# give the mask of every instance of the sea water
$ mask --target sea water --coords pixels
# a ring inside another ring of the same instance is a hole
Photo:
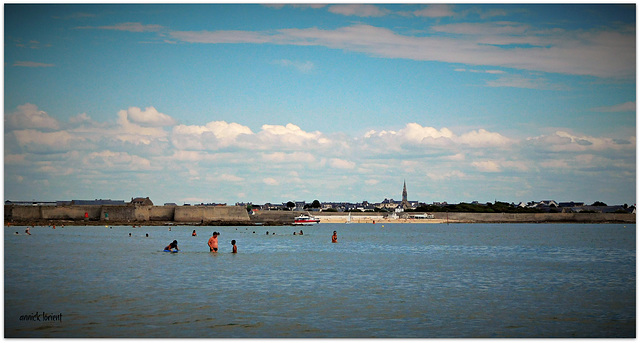
[[[26,227],[4,227],[4,317],[6,337],[222,337],[226,338],[353,337],[416,338],[483,337],[636,337],[636,225],[605,224],[320,224],[309,227],[205,227],[177,226],[133,227],[77,226],[32,228],[30,237],[24,233]],[[213,231],[219,231],[219,253],[209,253],[207,242]],[[177,239],[180,253],[164,253],[162,249]],[[232,254],[231,239],[237,240],[238,254]],[[331,243],[332,231],[337,231],[338,243]]]

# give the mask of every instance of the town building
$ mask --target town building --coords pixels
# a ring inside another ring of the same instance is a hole
[[[144,198],[142,197],[138,197],[136,198],[132,198],[130,204],[130,205],[139,206],[153,206],[153,202],[149,199],[149,197]]]

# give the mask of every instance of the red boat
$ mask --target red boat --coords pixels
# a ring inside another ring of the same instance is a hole
[[[312,225],[321,221],[317,218],[310,215],[300,215],[294,219],[294,225]]]

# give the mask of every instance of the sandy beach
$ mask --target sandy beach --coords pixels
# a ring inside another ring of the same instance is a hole
[[[382,216],[352,216],[350,223],[370,223],[374,224],[395,223],[411,223],[418,224],[422,223],[429,224],[438,224],[447,222],[447,219],[414,219],[392,218],[386,218]],[[315,217],[320,218],[320,223],[328,223],[332,224],[339,223],[346,223],[350,220],[348,216],[323,216],[319,215]]]

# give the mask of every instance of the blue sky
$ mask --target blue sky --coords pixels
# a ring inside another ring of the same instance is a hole
[[[410,200],[464,202],[555,200],[635,204],[636,193],[636,5],[398,4],[260,5],[126,5],[4,5],[4,197],[10,200],[128,199],[148,195],[156,204],[218,202],[351,201],[401,199],[402,181],[406,180]]]

